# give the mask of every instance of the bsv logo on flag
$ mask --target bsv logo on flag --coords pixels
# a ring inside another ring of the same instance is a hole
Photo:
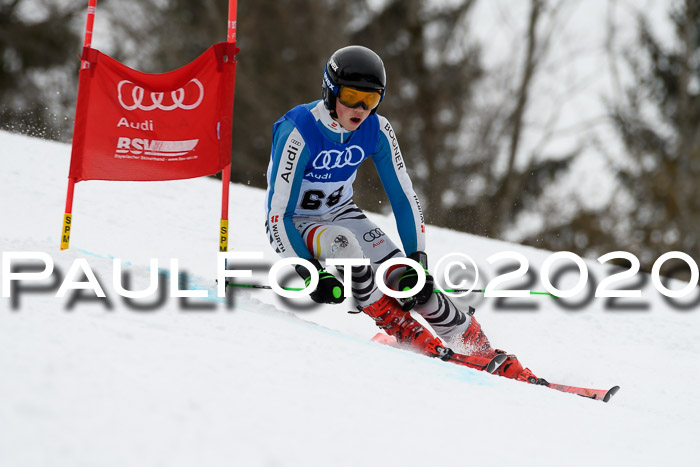
[[[362,148],[356,145],[348,146],[344,151],[336,150],[329,150],[320,152],[315,158],[312,164],[314,168],[321,170],[323,169],[328,170],[350,166],[357,166],[364,160],[365,154]]]
[[[204,95],[204,88],[202,84],[198,79],[194,78],[184,86],[169,93],[170,97],[166,100],[164,92],[150,91],[147,97],[147,92],[141,87],[128,80],[123,80],[118,83],[117,89],[119,102],[123,108],[130,111],[135,110],[149,111],[156,110],[171,111],[176,109],[191,110],[197,108],[202,102]]]
[[[175,141],[149,140],[150,139],[119,137],[116,152],[118,154],[127,154],[138,155],[143,154],[149,156],[172,157],[177,157],[182,156],[193,150],[197,145],[199,139]]]

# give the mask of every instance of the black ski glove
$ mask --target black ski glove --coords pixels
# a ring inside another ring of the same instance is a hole
[[[310,261],[318,271],[319,277],[319,282],[317,288],[309,295],[316,303],[331,304],[341,303],[344,299],[344,289],[342,283],[330,273],[324,270],[319,261],[315,259],[311,259]],[[300,276],[304,279],[306,286],[311,282],[311,274],[304,266],[298,265],[294,268]]]
[[[417,305],[425,304],[429,300],[432,295],[434,286],[434,280],[427,270],[428,263],[426,253],[421,251],[416,251],[408,257],[422,265],[425,271],[426,281],[422,289],[412,296],[401,300],[403,310],[407,311],[412,309]],[[398,290],[401,291],[409,290],[415,286],[418,282],[418,275],[416,271],[413,267],[407,266],[405,271],[401,275],[398,284]]]

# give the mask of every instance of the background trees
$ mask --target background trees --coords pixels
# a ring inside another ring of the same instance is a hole
[[[32,2],[25,0],[0,0],[0,128],[43,136],[53,139],[60,139],[63,132],[68,132],[72,126],[71,121],[64,119],[66,109],[73,104],[76,94],[76,80],[71,78],[75,61],[70,59],[79,54],[80,40],[73,21],[78,11],[84,11],[85,5],[64,5],[46,1]]]
[[[674,3],[669,12],[674,37],[666,41],[657,37],[647,16],[638,16],[638,44],[643,53],[628,50],[624,57],[636,80],[626,88],[621,100],[611,106],[611,115],[626,149],[628,160],[615,164],[615,172],[622,188],[617,201],[629,209],[612,230],[616,238],[625,237],[629,249],[640,257],[647,265],[662,253],[671,250],[683,251],[696,258],[700,257],[700,237],[697,229],[700,224],[700,64],[700,4],[691,0]]]

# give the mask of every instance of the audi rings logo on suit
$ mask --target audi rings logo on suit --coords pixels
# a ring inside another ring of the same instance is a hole
[[[364,150],[359,146],[353,145],[348,147],[344,151],[336,150],[328,150],[319,152],[312,162],[313,168],[317,170],[329,170],[341,168],[349,166],[358,166],[365,158]]]
[[[374,229],[369,231],[363,234],[363,240],[368,243],[378,239],[385,235],[385,234],[380,228],[376,228]]]

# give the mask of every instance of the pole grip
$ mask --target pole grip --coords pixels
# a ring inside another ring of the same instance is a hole
[[[69,248],[70,234],[72,217],[72,213],[65,213],[64,215],[63,226],[61,234],[61,241],[60,250],[65,250]]]
[[[228,219],[221,219],[220,223],[219,246],[219,252],[228,252]]]
[[[222,170],[222,202],[220,226],[219,239],[219,252],[224,252],[228,251],[228,243],[229,231],[228,227],[229,207],[230,170],[231,166],[230,163]]]
[[[69,178],[68,182],[63,224],[61,234],[60,250],[65,250],[69,248],[70,234],[72,219],[72,211],[74,194],[75,178]]]

